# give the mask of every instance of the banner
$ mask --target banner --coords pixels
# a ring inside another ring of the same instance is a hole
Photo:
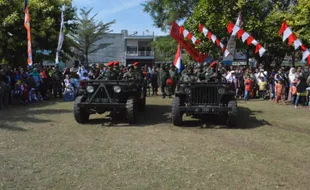
[[[235,35],[231,35],[228,42],[227,41],[227,45],[226,47],[231,53],[231,54],[223,59],[224,62],[227,62],[232,63],[235,57],[236,44],[237,36]],[[241,27],[242,25],[242,18],[241,13],[240,11],[236,22],[235,25]]]
[[[32,60],[32,56],[31,39],[31,35],[30,20],[30,16],[28,8],[28,0],[24,0],[24,10],[25,16],[24,25],[27,31],[28,48],[27,49],[28,60],[27,61],[29,66],[32,66],[33,61]]]
[[[56,58],[55,62],[57,66],[59,62],[59,53],[61,50],[63,44],[64,38],[64,17],[65,5],[63,5],[61,15],[61,20],[60,31],[58,45],[56,52]]]

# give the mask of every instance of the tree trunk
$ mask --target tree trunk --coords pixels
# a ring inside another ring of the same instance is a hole
[[[87,67],[88,65],[88,49],[86,47],[85,54],[85,61]]]

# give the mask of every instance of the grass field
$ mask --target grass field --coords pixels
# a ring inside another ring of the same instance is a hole
[[[206,128],[201,128],[200,123],[193,121],[189,122],[183,127],[174,127],[170,121],[171,99],[162,99],[158,97],[148,98],[147,110],[139,117],[139,126],[128,126],[115,123],[110,124],[100,115],[93,116],[90,124],[80,125],[75,122],[72,113],[72,103],[56,102],[46,102],[31,106],[12,107],[8,110],[0,110],[0,189],[134,189],[281,189],[310,189],[310,110],[303,108],[295,109],[291,106],[276,105],[267,101],[240,102],[239,109],[238,128],[228,128],[214,124],[208,124]]]

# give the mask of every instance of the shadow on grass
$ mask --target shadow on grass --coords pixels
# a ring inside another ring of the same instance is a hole
[[[253,111],[247,108],[243,107],[238,107],[237,126],[231,127],[233,126],[227,126],[226,123],[226,118],[222,116],[215,115],[211,115],[205,116],[201,119],[195,120],[188,120],[183,122],[183,126],[186,127],[195,127],[200,126],[206,128],[230,129],[251,129],[260,127],[268,125],[268,126],[272,125],[270,123],[264,120],[260,120],[255,117],[255,115],[261,113],[261,111]]]
[[[4,123],[1,123],[0,125],[0,129],[14,131],[25,132],[28,130],[21,127],[18,127]]]
[[[138,113],[137,124],[130,125],[128,124],[124,114],[116,118],[111,119],[109,115],[110,114],[103,114],[100,118],[92,119],[90,118],[89,122],[86,124],[94,125],[98,125],[102,124],[104,126],[108,126],[129,127],[139,127],[155,125],[160,124],[171,123],[170,114],[171,116],[171,106],[167,105],[146,105],[145,111],[141,112]]]
[[[27,130],[12,124],[14,123],[19,122],[28,123],[26,124],[33,123],[47,123],[52,121],[47,119],[42,119],[35,117],[38,115],[55,115],[67,113],[71,113],[72,111],[64,109],[44,109],[44,107],[52,105],[58,102],[59,101],[44,101],[40,102],[28,105],[18,105],[12,106],[8,109],[6,109],[0,110],[1,118],[0,129],[16,131],[25,131]]]
[[[109,116],[109,114],[105,114],[100,118],[92,119],[86,124],[95,125],[109,126],[124,127],[139,127],[156,125],[161,124],[165,124],[170,125],[172,124],[171,117],[171,105],[158,105],[150,104],[152,105],[147,105],[145,111],[139,113],[137,124],[129,125],[126,120],[125,115],[122,115],[113,120]],[[238,110],[237,127],[232,127],[226,126],[226,121],[225,117],[221,116],[214,115],[204,116],[200,119],[194,119],[187,117],[183,116],[185,119],[183,123],[183,127],[201,127],[205,125],[209,128],[232,129],[249,129],[261,127],[267,125],[271,124],[264,120],[259,120],[254,116],[260,113],[260,111],[253,111],[247,108],[243,107],[239,107]]]

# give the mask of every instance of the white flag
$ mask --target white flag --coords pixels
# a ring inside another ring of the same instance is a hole
[[[60,31],[58,45],[56,53],[56,66],[59,62],[59,53],[61,50],[63,44],[64,38],[64,17],[65,5],[63,5],[62,9],[61,18],[61,22]]]

